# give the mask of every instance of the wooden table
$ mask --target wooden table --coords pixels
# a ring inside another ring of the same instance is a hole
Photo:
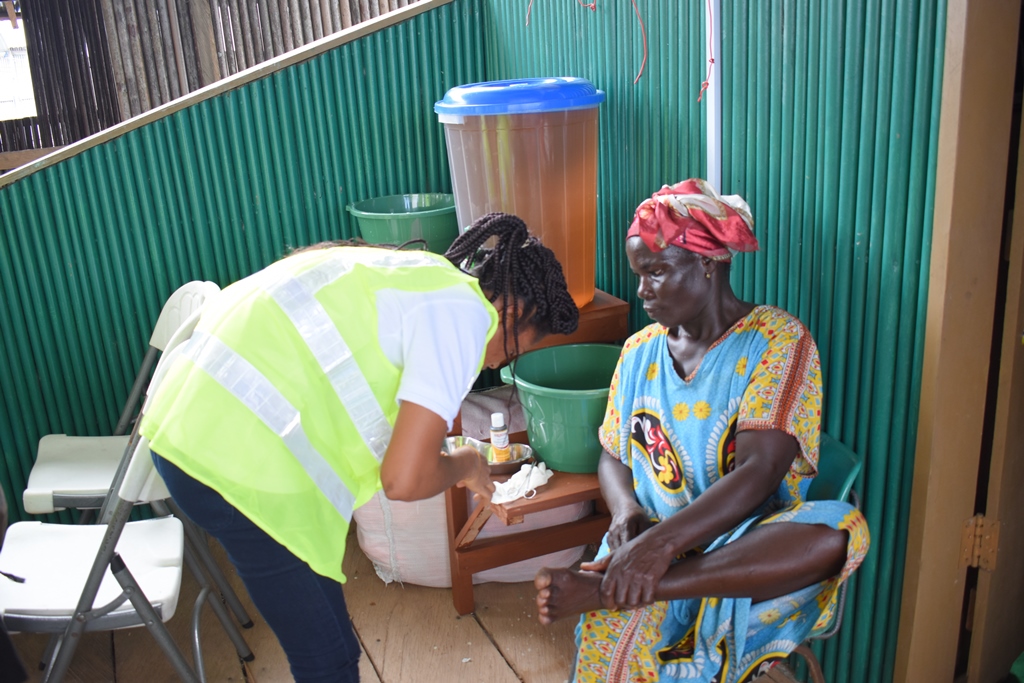
[[[453,487],[446,492],[446,501],[453,603],[460,616],[474,611],[474,603],[472,578],[475,573],[585,544],[599,542],[610,525],[610,516],[601,495],[597,475],[555,472],[547,484],[537,489],[536,496],[528,500],[523,498],[504,504],[479,505],[469,514],[465,489]],[[582,519],[545,528],[476,540],[479,532],[492,514],[508,525],[520,523],[530,514],[588,500],[595,501],[595,511]],[[499,482],[507,477],[494,477]]]
[[[479,506],[469,515],[465,489],[454,487],[446,492],[446,501],[453,602],[459,615],[474,611],[472,578],[475,573],[585,544],[599,542],[609,527],[610,517],[600,492],[597,475],[555,472],[548,483],[537,490],[537,495],[530,500],[522,499],[499,505]],[[596,289],[594,300],[581,308],[578,328],[572,335],[548,335],[537,348],[575,343],[620,342],[628,336],[629,303]],[[507,525],[521,524],[526,515],[589,500],[595,501],[595,512],[579,520],[541,529],[476,540],[480,531],[491,516],[496,516]],[[512,442],[527,443],[525,431],[509,435]],[[461,413],[451,433],[462,434]]]
[[[629,335],[628,315],[629,315],[630,304],[601,290],[597,289],[593,300],[579,309],[580,313],[578,329],[570,335],[548,334],[536,348],[579,343],[612,343],[624,341]]]

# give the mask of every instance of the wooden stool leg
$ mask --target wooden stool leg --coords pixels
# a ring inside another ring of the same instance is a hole
[[[449,556],[452,586],[452,593],[454,606],[458,614],[463,615],[473,612],[475,606],[473,592],[472,575],[464,573],[460,567],[457,548],[457,539],[468,520],[468,507],[465,490],[457,487],[452,487],[445,493],[448,528]]]
[[[452,587],[453,603],[456,610],[459,615],[465,615],[471,613],[475,610],[475,601],[473,591],[472,575],[453,569],[452,576]]]

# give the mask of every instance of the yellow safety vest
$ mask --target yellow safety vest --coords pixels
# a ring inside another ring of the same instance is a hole
[[[428,293],[465,282],[473,288],[491,315],[488,339],[497,331],[498,315],[482,293],[476,279],[459,271],[441,256],[425,252],[408,252],[371,248],[339,247],[296,254],[226,288],[205,307],[197,329],[158,387],[140,426],[154,451],[212,489],[318,573],[343,582],[342,562],[351,513],[380,489],[380,467],[398,411],[396,397],[401,374],[379,348],[376,294],[381,288]]]

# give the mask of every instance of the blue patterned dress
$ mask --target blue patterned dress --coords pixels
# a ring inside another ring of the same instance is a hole
[[[754,604],[749,599],[709,598],[661,602],[631,611],[595,611],[584,614],[577,629],[578,653],[575,675],[576,683],[673,681],[728,683],[749,681],[763,673],[799,645],[816,624],[826,624],[835,608],[836,588],[861,562],[870,544],[865,521],[859,510],[838,501],[803,501],[817,467],[822,397],[820,364],[815,343],[803,324],[783,310],[759,305],[709,348],[697,369],[684,380],[677,375],[668,349],[666,328],[653,323],[626,342],[612,384],[601,436],[603,447],[631,468],[637,500],[655,523],[676,513],[734,468],[735,433],[746,429],[781,430],[795,437],[801,450],[775,495],[749,519],[697,552],[710,552],[760,525],[782,522],[821,524],[849,531],[847,561],[840,576],[779,598]],[[607,540],[598,555],[608,553]]]

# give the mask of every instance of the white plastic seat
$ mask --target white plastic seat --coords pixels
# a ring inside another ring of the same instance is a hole
[[[108,523],[95,525],[64,525],[22,521],[9,527],[0,555],[0,600],[0,620],[7,631],[55,634],[45,657],[44,683],[55,683],[65,676],[83,632],[146,626],[183,680],[192,683],[204,680],[198,634],[200,607],[211,601],[208,585],[203,585],[193,613],[194,666],[189,664],[163,625],[176,611],[186,554],[183,522],[174,516],[127,523],[134,505],[153,500],[151,496],[162,488],[145,439],[141,439],[131,455],[116,495],[116,503]]]
[[[24,584],[9,580],[0,581],[0,601],[5,627],[13,631],[25,629],[51,631],[62,631],[78,605],[93,558],[97,555],[106,527],[102,525],[77,526],[23,521],[11,526],[0,551],[0,567],[4,572],[27,579]],[[116,549],[163,621],[169,620],[176,611],[182,574],[184,546],[183,525],[176,517],[126,523]],[[102,618],[90,623],[86,630],[102,630],[139,624],[137,613],[129,601]],[[95,599],[97,605],[110,604],[123,590],[108,568]],[[55,629],[30,628],[41,617],[63,617],[54,621]]]
[[[93,507],[106,496],[130,439],[129,435],[102,437],[82,437],[54,434],[43,437],[39,442],[37,460],[31,471],[23,497],[24,509],[31,514],[46,514],[65,507],[87,508]],[[55,505],[54,497],[61,501],[62,505]]]

